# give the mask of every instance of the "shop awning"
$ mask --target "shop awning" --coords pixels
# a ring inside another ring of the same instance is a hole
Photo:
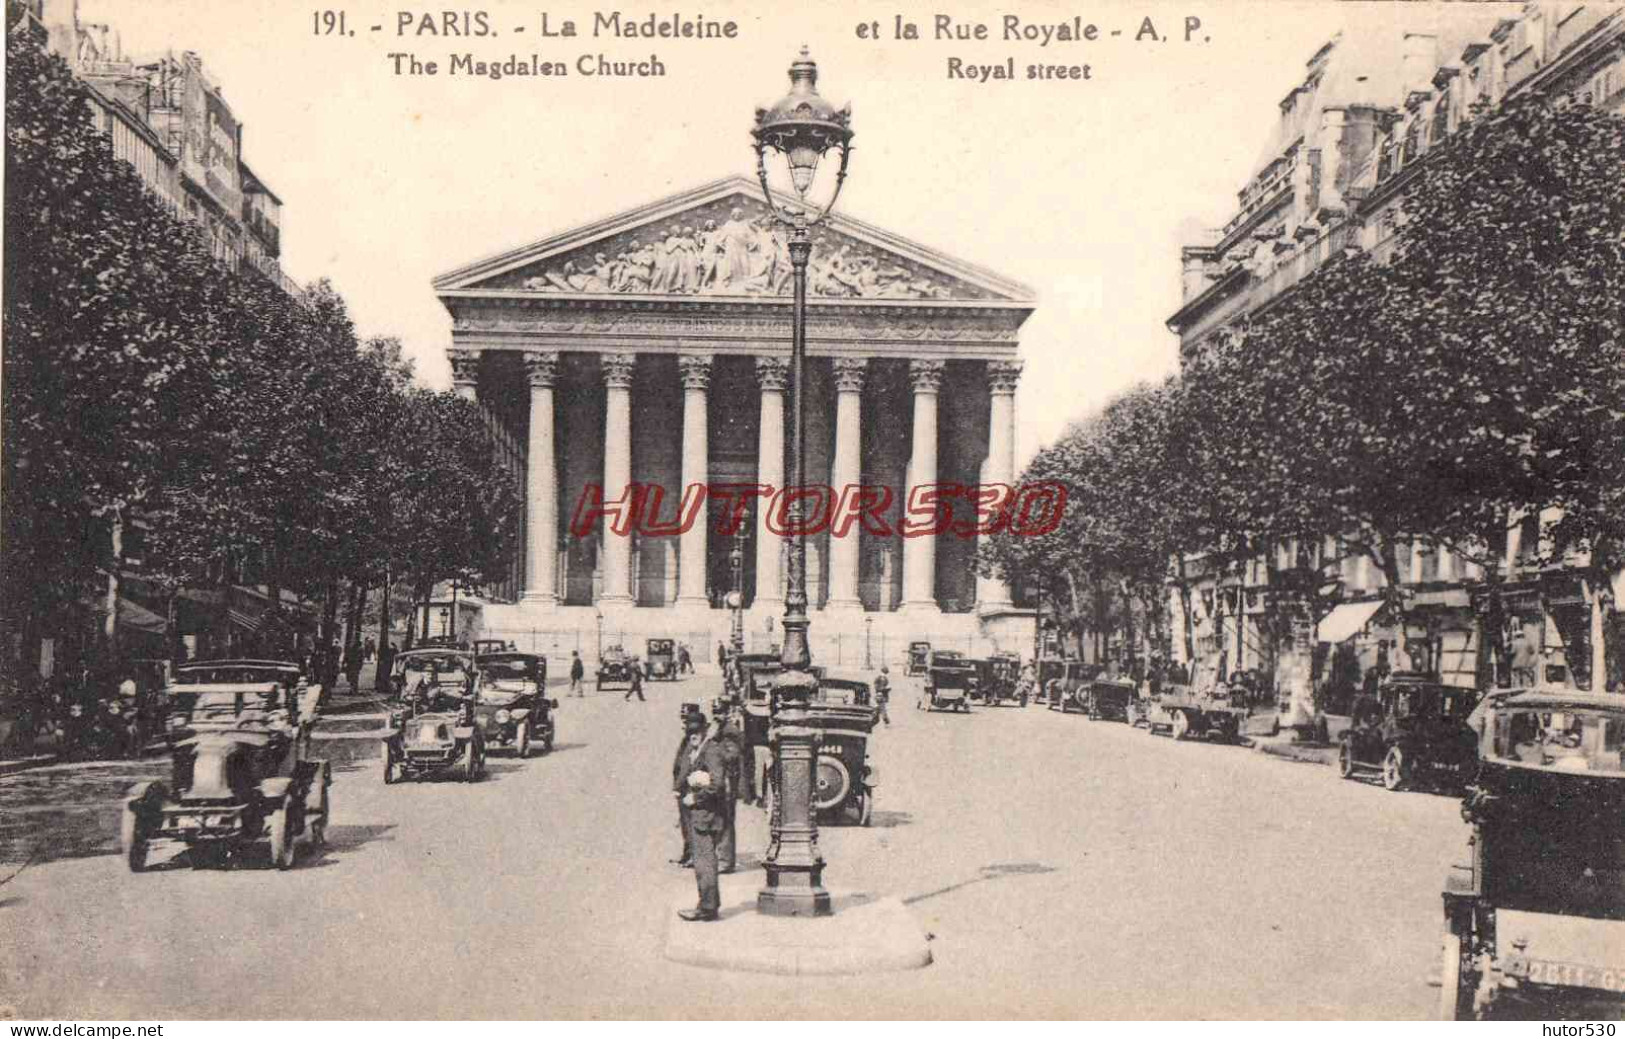
[[[118,601],[118,623],[123,626],[154,634],[163,634],[167,626],[165,618],[129,599],[120,597]]]
[[[1320,642],[1335,644],[1345,641],[1360,631],[1381,608],[1384,603],[1380,600],[1339,604],[1318,623],[1318,638]]]

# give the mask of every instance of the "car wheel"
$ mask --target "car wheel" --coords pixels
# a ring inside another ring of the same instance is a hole
[[[1346,741],[1341,744],[1339,749],[1338,764],[1339,773],[1342,778],[1349,779],[1354,778],[1355,768],[1354,756],[1351,745]]]
[[[268,825],[271,864],[278,870],[289,870],[295,865],[296,846],[291,817],[293,806],[291,799],[285,799],[271,816]]]
[[[521,759],[528,758],[530,749],[531,737],[529,720],[519,722],[515,739],[515,749],[517,757]]]
[[[1391,747],[1384,759],[1382,771],[1383,786],[1390,791],[1400,791],[1410,782],[1412,768],[1410,760],[1404,751],[1399,746]]]
[[[383,749],[382,757],[383,763],[383,780],[385,785],[391,785],[401,778],[399,766],[390,747],[386,744]]]
[[[1472,1020],[1475,1016],[1473,1002],[1477,985],[1476,972],[1463,969],[1463,944],[1461,936],[1448,930],[1442,938],[1440,989],[1438,1012],[1438,1019],[1446,1021]]]
[[[141,815],[133,805],[126,805],[121,822],[121,844],[130,872],[137,873],[144,871],[146,867],[148,844],[147,828]]]
[[[478,777],[477,751],[472,742],[469,742],[464,761],[463,778],[466,782],[472,783],[476,781]]]
[[[1177,741],[1185,739],[1188,735],[1190,730],[1190,723],[1188,715],[1185,711],[1176,711],[1173,717],[1171,730],[1172,738]]]
[[[874,794],[866,791],[861,795],[859,825],[863,827],[871,826],[872,821]]]

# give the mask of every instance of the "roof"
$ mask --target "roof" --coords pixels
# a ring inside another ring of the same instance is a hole
[[[492,288],[494,278],[570,255],[584,256],[616,236],[665,224],[685,213],[721,201],[741,199],[766,205],[766,200],[756,179],[734,174],[576,227],[520,247],[479,259],[434,278],[432,284],[445,303],[447,293],[478,292]],[[979,290],[988,297],[979,303],[1030,310],[1037,297],[1031,288],[981,266],[958,259],[837,211],[831,214],[820,233],[868,245],[893,256],[921,264],[939,276],[952,278]],[[702,302],[719,297],[697,296]]]
[[[1564,710],[1568,709],[1625,711],[1625,695],[1558,689],[1539,689],[1510,695],[1500,706],[1512,708]]]
[[[872,684],[874,672],[851,669],[836,669],[827,671],[821,676],[820,682],[836,683],[859,684],[866,686]]]

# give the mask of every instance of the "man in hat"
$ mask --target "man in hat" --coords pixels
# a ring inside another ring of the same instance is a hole
[[[743,712],[735,701],[725,705],[719,704],[712,739],[723,744],[724,756],[728,763],[725,786],[722,792],[721,807],[724,828],[719,836],[717,844],[719,872],[732,874],[736,868],[736,812],[744,770],[743,749],[745,741]]]
[[[688,756],[704,739],[704,720],[697,703],[686,702],[681,705],[681,715],[684,731],[677,747],[672,770],[674,795],[677,800],[679,823],[683,844],[680,858],[669,860],[674,864],[690,868],[693,864],[689,804],[684,800],[685,789],[683,783]],[[697,727],[693,721],[697,715],[700,720]]]
[[[679,916],[687,922],[717,921],[720,902],[718,875],[717,844],[726,826],[723,802],[729,766],[726,741],[706,738],[707,718],[697,710],[687,718],[686,725],[691,735],[698,734],[699,739],[680,757],[682,801],[688,805],[690,838],[699,898],[696,909],[679,911]]]
[[[584,675],[584,666],[578,650],[572,650],[572,659],[569,672],[569,688],[568,695],[584,697],[583,681]]]

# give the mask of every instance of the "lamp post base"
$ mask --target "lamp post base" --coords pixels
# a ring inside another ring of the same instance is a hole
[[[783,868],[769,868],[766,886],[757,893],[757,911],[765,916],[806,917],[829,916],[833,913],[830,893],[821,884],[821,863],[811,872],[790,871]]]

